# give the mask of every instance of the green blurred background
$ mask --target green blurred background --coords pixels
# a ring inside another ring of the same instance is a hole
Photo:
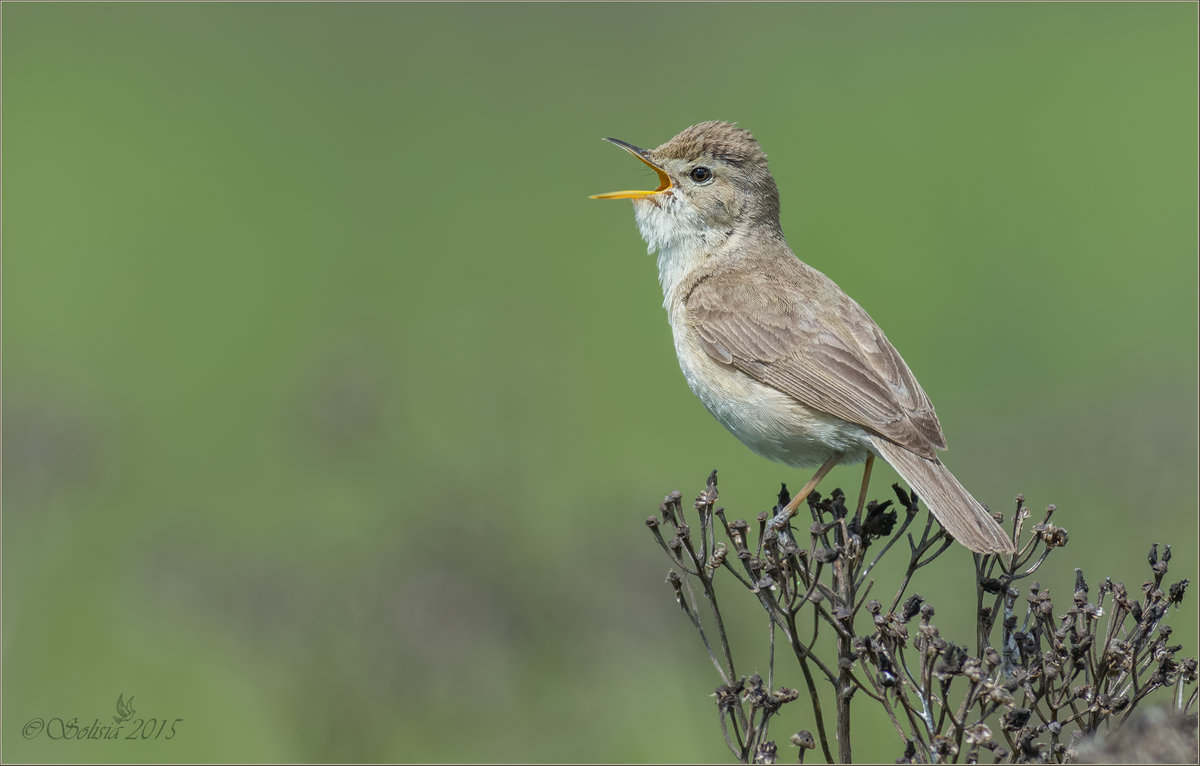
[[[626,203],[588,201],[587,195],[648,182],[649,171],[599,138],[610,135],[651,147],[701,119],[733,119],[759,136],[780,184],[785,230],[798,254],[839,282],[887,331],[936,403],[952,449],[945,459],[981,500],[1007,512],[1020,491],[1035,510],[1055,502],[1072,543],[1038,579],[1065,598],[1076,567],[1140,586],[1151,541],[1176,543],[1172,580],[1197,570],[1197,8],[1195,4],[5,4],[3,11],[4,132],[3,755],[13,761],[728,761],[709,694],[719,681],[662,580],[668,564],[641,524],[671,488],[693,497],[715,466],[730,514],[748,519],[806,476],[755,457],[706,414],[678,373],[655,274]],[[173,741],[57,742],[21,736],[31,718],[109,719],[118,694],[134,695],[138,717],[184,718]],[[938,607],[944,636],[971,641],[970,556],[957,548],[915,587]],[[734,603],[745,671],[764,668],[763,621],[755,605]],[[892,761],[902,746],[861,722],[856,756]],[[798,702],[774,729],[786,762],[788,733],[814,724]],[[1173,620],[1190,655],[1197,644],[1193,598]],[[858,469],[837,469],[829,485],[855,486]],[[881,470],[873,494],[885,498],[893,473]]]

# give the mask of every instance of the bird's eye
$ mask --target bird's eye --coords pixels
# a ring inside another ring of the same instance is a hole
[[[713,176],[712,172],[709,168],[702,166],[697,166],[690,171],[689,175],[692,180],[698,183],[703,183],[711,180]]]

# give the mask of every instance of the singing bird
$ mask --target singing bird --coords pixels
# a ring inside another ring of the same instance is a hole
[[[705,122],[690,127],[652,151],[608,138],[654,170],[660,182],[655,190],[610,192],[594,198],[633,200],[636,223],[651,252],[657,252],[658,271],[678,359],[688,385],[713,416],[757,454],[797,468],[820,466],[815,475],[786,507],[789,516],[835,464],[865,462],[864,489],[875,455],[884,458],[916,492],[952,537],[978,553],[1012,552],[1013,540],[936,456],[947,445],[933,406],[906,363],[864,309],[821,272],[801,261],[790,249],[781,230],[779,193],[762,148],[751,133],[728,122]]]

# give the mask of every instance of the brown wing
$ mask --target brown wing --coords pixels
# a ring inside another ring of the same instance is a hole
[[[867,313],[828,278],[789,255],[788,271],[805,289],[785,288],[765,277],[762,270],[740,271],[734,280],[721,273],[702,279],[685,300],[688,323],[712,358],[737,369],[815,409],[864,427],[922,456],[931,458],[946,444],[932,404],[901,357]]]

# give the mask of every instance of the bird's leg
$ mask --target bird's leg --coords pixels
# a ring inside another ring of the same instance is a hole
[[[837,465],[845,454],[841,452],[836,452],[823,463],[809,482],[793,497],[780,514],[789,519],[794,516],[799,506],[833,467]]]
[[[868,452],[865,464],[863,477],[855,518],[860,518],[863,510],[869,486],[869,481],[875,456],[874,453]]]

